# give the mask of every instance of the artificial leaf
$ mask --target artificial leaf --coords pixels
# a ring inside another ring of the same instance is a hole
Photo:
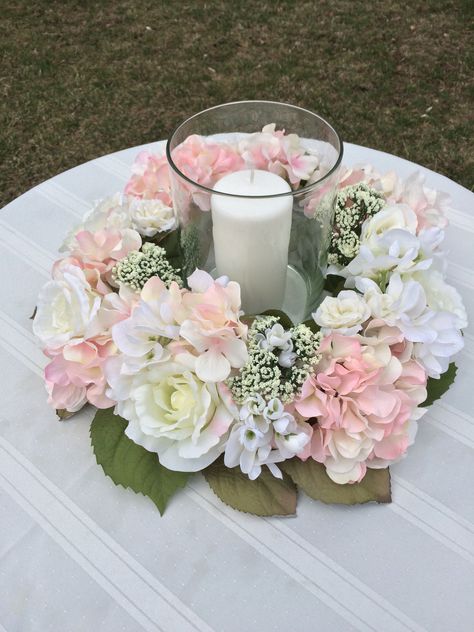
[[[180,242],[180,229],[175,229],[177,230],[170,231],[163,234],[157,233],[152,241],[161,247],[166,251],[166,257],[170,264],[176,269],[182,269],[182,252]]]
[[[306,461],[295,458],[279,464],[280,468],[289,475],[294,482],[311,498],[330,504],[344,504],[351,505],[375,501],[381,503],[391,503],[390,475],[388,468],[382,469],[369,469],[360,483],[341,485],[334,482],[329,478],[323,465],[310,458]]]
[[[296,487],[289,477],[284,475],[282,479],[275,478],[267,468],[263,467],[260,476],[252,482],[238,467],[228,468],[224,465],[223,460],[220,459],[203,471],[204,476],[214,493],[226,504],[237,510],[261,516],[284,515],[293,515],[296,511],[297,492]]]
[[[307,320],[302,323],[309,328],[312,332],[313,333],[318,333],[320,330],[320,326],[315,323],[314,319],[311,318]]]
[[[252,325],[256,317],[257,316],[249,315],[245,315],[245,314],[242,316],[240,316],[240,321],[249,327]]]
[[[441,375],[439,379],[428,378],[427,387],[427,399],[420,405],[423,407],[429,406],[438,399],[448,390],[455,379],[457,371],[457,366],[452,362],[445,373]]]
[[[186,485],[189,474],[168,470],[160,464],[157,455],[136,444],[125,435],[125,429],[128,422],[119,416],[114,415],[112,408],[105,410],[98,410],[91,424],[90,433],[92,446],[97,462],[116,485],[130,488],[137,493],[141,493],[149,497],[154,503],[162,515],[169,500],[177,490]]]
[[[344,289],[345,278],[337,275],[327,275],[325,281],[324,290],[334,296],[337,296],[340,291]]]
[[[261,315],[266,316],[273,316],[278,318],[280,323],[285,329],[289,329],[293,327],[293,323],[289,316],[285,313],[283,311],[274,309],[264,311]]]
[[[70,418],[75,415],[75,412],[68,411],[67,409],[56,409],[56,413],[60,421],[64,421]]]

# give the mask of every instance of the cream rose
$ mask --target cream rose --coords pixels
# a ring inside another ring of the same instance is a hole
[[[364,299],[361,295],[352,290],[346,290],[340,292],[337,297],[326,297],[321,304],[313,316],[314,320],[322,329],[323,336],[334,331],[344,335],[353,335],[361,329],[363,324],[370,316],[370,309]]]
[[[96,333],[97,321],[96,317],[101,303],[100,297],[93,291],[82,270],[77,266],[65,264],[57,268],[55,278],[44,286],[39,294],[36,313],[33,324],[33,330],[44,346],[50,349],[57,349],[74,339],[80,340],[92,336]]]
[[[130,218],[133,226],[141,235],[151,237],[157,233],[174,229],[176,226],[176,219],[172,207],[165,204],[162,200],[158,199],[144,200],[136,198],[129,198],[129,204]]]
[[[194,358],[183,354],[183,361],[176,360],[150,366],[136,375],[133,379],[127,392],[121,394],[130,397],[121,409],[129,421],[126,433],[128,437],[148,450],[157,453],[161,464],[169,469],[179,471],[198,471],[212,463],[223,451],[228,429],[237,413],[228,390],[223,384],[205,383],[199,379],[192,368]]]

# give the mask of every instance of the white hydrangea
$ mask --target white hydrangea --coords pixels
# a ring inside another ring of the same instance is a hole
[[[76,234],[81,231],[95,232],[106,229],[115,229],[119,230],[134,229],[142,236],[153,237],[156,233],[173,230],[178,226],[172,207],[165,205],[161,199],[144,200],[131,196],[126,196],[118,192],[113,195],[105,198],[97,202],[90,211],[85,214],[82,222],[71,230],[60,248],[60,252],[70,252],[74,247]]]
[[[364,222],[361,233],[359,254],[343,269],[330,267],[329,272],[345,277],[347,287],[354,287],[356,277],[363,277],[373,279],[383,286],[387,281],[390,274],[397,273],[405,275],[428,269],[432,266],[434,257],[439,257],[441,253],[439,247],[444,238],[444,233],[442,229],[435,227],[430,227],[417,232],[417,218],[415,214],[408,206],[400,204],[387,207]]]
[[[234,467],[239,466],[242,472],[248,475],[251,480],[255,480],[261,473],[263,465],[267,466],[275,477],[282,478],[282,474],[276,464],[294,456],[302,450],[310,440],[312,431],[311,426],[304,422],[297,421],[293,415],[285,411],[283,403],[279,399],[274,398],[267,402],[257,394],[248,399],[240,409],[239,414],[239,421],[233,425],[225,447],[224,462],[227,467]]]
[[[454,314],[456,318],[456,327],[463,330],[467,325],[467,314],[460,295],[458,291],[452,286],[445,282],[442,274],[438,270],[431,269],[426,271],[414,274],[413,277],[424,289],[428,306],[436,311],[445,311]]]
[[[437,311],[429,305],[424,287],[420,282],[412,278],[404,278],[398,274],[392,274],[384,293],[373,280],[365,278],[356,278],[356,287],[362,294],[371,311],[371,316],[376,319],[381,319],[390,326],[398,327],[408,341],[415,343],[413,349],[414,356],[423,366],[430,377],[438,378],[448,368],[451,357],[463,348],[463,340],[458,323],[464,323],[463,314],[458,305],[457,311]]]
[[[61,252],[69,252],[75,248],[75,237],[78,232],[83,231],[95,232],[106,229],[115,229],[119,230],[132,228],[128,207],[124,202],[123,196],[119,191],[113,195],[105,198],[97,202],[90,211],[85,214],[81,223],[73,228],[69,233],[59,250]]]

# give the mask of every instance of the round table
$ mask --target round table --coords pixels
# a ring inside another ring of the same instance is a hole
[[[122,189],[139,149],[162,147],[161,143],[123,150],[81,165],[35,187],[5,207],[0,216],[1,279],[0,332],[1,357],[0,480],[0,630],[28,632],[132,632],[144,630],[167,632],[330,631],[472,630],[474,583],[474,424],[472,388],[474,373],[474,318],[465,332],[465,350],[458,356],[459,373],[453,388],[431,408],[420,424],[417,441],[404,461],[392,467],[393,504],[349,507],[324,505],[300,495],[297,518],[263,519],[233,511],[216,498],[199,475],[193,478],[188,487],[174,497],[162,518],[149,499],[115,486],[95,463],[88,436],[92,411],[83,411],[69,422],[59,423],[47,403],[41,375],[46,361],[32,336],[30,319],[39,288],[48,278],[60,242],[94,200]],[[344,164],[373,163],[379,171],[395,170],[403,177],[420,168],[429,186],[448,192],[452,198],[446,242],[449,281],[462,293],[469,314],[474,315],[474,237],[473,194],[445,177],[394,156],[347,143]]]

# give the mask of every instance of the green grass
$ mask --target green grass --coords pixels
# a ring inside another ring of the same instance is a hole
[[[194,112],[227,101],[260,98],[290,102],[314,110],[332,122],[345,140],[395,153],[440,172],[468,187],[473,187],[472,42],[472,3],[465,1],[424,0],[408,3],[391,0],[252,1],[174,1],[104,0],[100,2],[63,0],[11,1],[3,3],[0,30],[1,74],[0,78],[1,170],[0,204],[5,203],[46,178],[102,154],[166,137],[177,123]]]

